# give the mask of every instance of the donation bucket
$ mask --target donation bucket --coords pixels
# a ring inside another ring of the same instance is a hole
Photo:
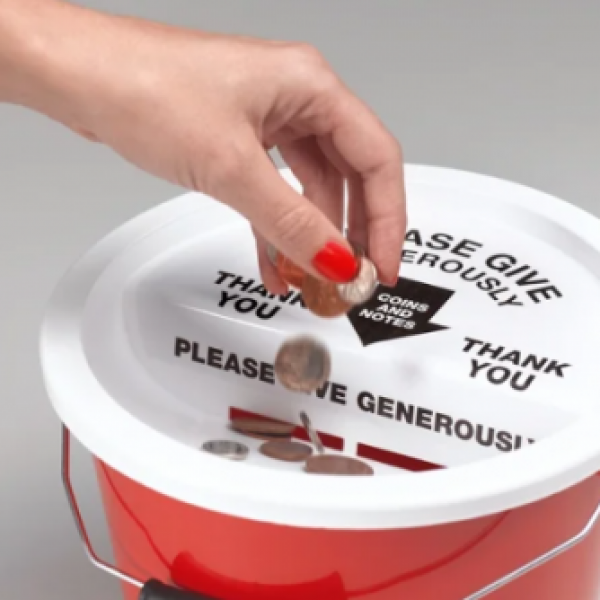
[[[68,271],[51,298],[41,333],[41,357],[48,394],[63,425],[63,478],[79,531],[92,561],[122,580],[125,600],[186,598],[228,600],[597,600],[600,593],[600,476],[600,357],[600,221],[573,206],[536,190],[493,178],[441,168],[407,165],[405,175],[409,218],[398,281],[394,287],[379,286],[370,300],[338,318],[322,319],[307,310],[298,289],[276,297],[262,286],[250,224],[226,206],[199,193],[188,193],[138,216],[100,241]],[[114,551],[114,565],[97,556],[89,542],[69,477],[70,435],[93,455]],[[273,363],[284,340],[303,334],[314,336],[331,350],[331,375],[314,393],[294,392],[280,385]],[[360,476],[310,473],[302,460],[285,460],[264,453],[265,432],[231,427],[243,417],[316,453],[315,435],[329,455],[356,458],[370,472]],[[289,170],[280,173],[297,190],[301,188]]]

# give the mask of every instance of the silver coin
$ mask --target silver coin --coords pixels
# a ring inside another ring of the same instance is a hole
[[[303,410],[300,414],[300,417],[303,424],[311,441],[316,448],[319,454],[324,454],[325,450],[324,446],[317,432],[312,426],[311,422],[307,414]]]
[[[229,440],[210,440],[212,441],[205,442],[202,447],[203,450],[215,455],[233,460],[243,460],[248,456],[249,450],[247,446],[238,442]]]
[[[278,252],[272,244],[268,243],[266,245],[266,253],[269,260],[273,266],[277,267],[277,262]]]
[[[377,271],[375,266],[366,256],[361,256],[359,272],[357,276],[353,281],[346,283],[337,285],[337,289],[338,293],[343,300],[349,304],[354,305],[362,304],[369,300],[375,291],[378,285]]]

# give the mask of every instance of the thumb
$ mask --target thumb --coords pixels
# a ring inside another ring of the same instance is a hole
[[[228,195],[232,200],[221,198],[248,219],[256,230],[271,244],[306,272],[320,279],[343,283],[351,281],[358,273],[358,262],[351,247],[341,233],[326,216],[307,198],[297,193],[282,177],[263,148],[257,141],[254,149],[246,155],[244,165],[226,186]]]

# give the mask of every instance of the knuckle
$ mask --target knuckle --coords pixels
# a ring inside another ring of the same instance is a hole
[[[278,234],[279,238],[287,245],[291,247],[300,247],[306,238],[318,225],[318,219],[313,210],[309,210],[308,207],[299,204],[276,215],[275,215],[273,225]]]

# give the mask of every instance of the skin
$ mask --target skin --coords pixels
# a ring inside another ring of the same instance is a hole
[[[366,247],[384,285],[396,283],[406,223],[402,152],[398,143],[366,105],[348,90],[317,50],[309,45],[200,32],[130,17],[112,16],[56,0],[0,0],[0,102],[13,103],[43,114],[91,140],[106,145],[135,166],[175,184],[210,195],[242,214],[251,223],[257,242],[258,260],[265,285],[272,293],[284,293],[288,289],[266,257],[266,240],[303,269],[322,279],[310,262],[316,253],[331,240],[350,248],[341,232],[343,187],[347,183],[349,198],[349,238]],[[266,151],[276,146],[304,188],[300,196],[281,178]]]

